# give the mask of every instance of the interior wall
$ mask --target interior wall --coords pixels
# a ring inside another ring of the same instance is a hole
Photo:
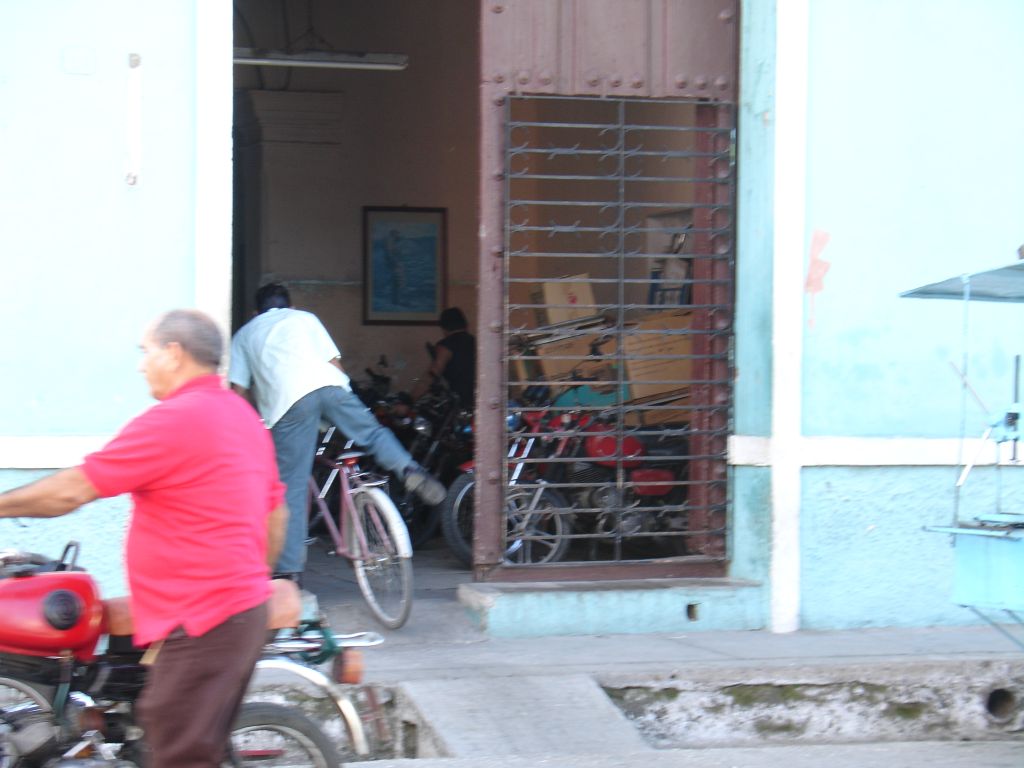
[[[476,316],[478,197],[478,14],[475,5],[453,0],[423,3],[314,0],[308,4],[263,0],[236,1],[236,46],[248,47],[310,49],[408,54],[409,66],[402,72],[236,67],[236,90],[247,92],[248,108],[265,96],[263,108],[254,109],[257,129],[248,147],[235,146],[246,167],[236,209],[245,211],[243,247],[235,249],[247,263],[235,276],[246,281],[243,319],[251,313],[252,292],[258,284],[273,278],[288,283],[296,306],[316,312],[341,348],[346,368],[357,375],[385,355],[397,388],[407,388],[428,362],[423,342],[436,340],[441,332],[434,326],[363,325],[363,206],[443,207],[447,209],[447,304],[462,307],[473,326]]]

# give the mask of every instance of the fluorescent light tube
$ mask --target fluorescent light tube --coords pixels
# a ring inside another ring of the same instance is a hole
[[[377,53],[348,53],[317,51],[310,51],[299,53],[287,53],[273,50],[246,48],[234,48],[234,64],[243,65],[320,68],[395,71],[404,70],[408,64],[408,56],[403,54]]]

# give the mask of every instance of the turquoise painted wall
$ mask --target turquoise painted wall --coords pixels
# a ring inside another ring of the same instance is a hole
[[[960,430],[960,385],[949,361],[960,362],[964,347],[959,302],[900,299],[898,293],[919,285],[1012,262],[1024,238],[1024,144],[1019,137],[1024,118],[1024,58],[1019,54],[1024,5],[1016,0],[857,0],[810,0],[807,178],[807,238],[817,229],[831,236],[821,256],[831,263],[822,292],[814,299],[814,326],[805,329],[803,426],[806,435],[954,437]],[[1012,393],[1012,357],[1024,351],[1019,325],[1024,319],[1024,307],[976,304],[971,310],[968,369],[974,386],[992,410],[1005,407]],[[980,435],[986,417],[973,404],[969,410],[968,434]]]
[[[812,436],[959,437],[962,389],[951,367],[967,350],[971,382],[993,411],[1004,409],[1011,399],[1012,357],[1024,350],[1022,305],[971,305],[966,344],[960,302],[900,299],[898,293],[918,285],[1013,262],[1024,237],[1024,146],[1019,137],[1024,118],[1024,60],[1019,54],[1019,35],[1024,26],[1024,3],[1008,0],[954,1],[810,0],[807,174],[807,242],[817,230],[831,237],[821,256],[831,264],[804,335],[803,432]],[[952,517],[955,468],[805,468],[801,515],[802,626],[812,629],[973,622],[971,614],[951,602],[953,553],[949,537],[921,530],[926,524],[948,524]],[[961,497],[962,517],[994,507],[996,471],[976,469]],[[1001,471],[1005,502],[1019,511],[1023,478],[1016,467]],[[980,436],[988,416],[969,400],[966,409],[966,435]]]
[[[195,131],[195,2],[140,3],[129,0],[38,0],[0,5],[0,26],[6,33],[0,52],[0,178],[0,208],[3,212],[0,245],[5,291],[0,307],[0,401],[0,438],[15,436],[109,435],[151,402],[138,366],[138,342],[147,323],[163,309],[194,304]],[[67,539],[83,543],[82,561],[97,575],[107,595],[125,591],[120,556],[129,503],[123,498],[97,502],[64,518],[50,521],[0,521],[0,545],[58,555]],[[125,183],[130,142],[128,54],[141,54],[141,177],[136,187]],[[42,473],[0,470],[0,489],[20,485]]]
[[[3,435],[107,434],[148,403],[147,391],[136,372],[138,343],[146,322],[163,309],[193,302],[195,95],[193,2],[141,3],[125,0],[99,4],[82,0],[42,0],[30,3],[4,3],[0,9],[0,26],[8,33],[0,52],[0,141],[3,145],[0,243],[5,279],[5,299],[0,304],[0,322],[5,329],[0,346],[0,403],[5,404],[0,429]],[[125,183],[129,145],[129,53],[142,55],[141,178],[135,187]]]
[[[804,470],[801,526],[802,628],[813,629],[931,625],[977,623],[973,613],[953,603],[953,544],[951,536],[924,530],[925,525],[947,526],[952,523],[954,470],[947,468],[821,468]],[[1024,498],[1024,474],[990,467],[974,470],[962,492],[959,506],[964,517],[995,508],[997,491],[1001,482],[1004,503]]]
[[[740,97],[737,139],[737,229],[735,359],[735,432],[744,435],[768,436],[771,428],[771,373],[773,229],[775,54],[775,1],[748,0],[742,5],[740,43]]]
[[[734,431],[741,435],[769,436],[771,428],[771,371],[773,224],[775,56],[775,2],[744,1],[741,16],[740,96],[737,139],[737,228]],[[748,603],[759,606],[758,618],[745,628],[762,628],[767,621],[770,534],[771,530],[770,475],[768,468],[736,467],[731,472],[731,513],[728,536],[731,578],[750,580]]]

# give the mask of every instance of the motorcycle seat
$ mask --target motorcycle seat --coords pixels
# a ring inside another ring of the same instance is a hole
[[[125,597],[116,597],[103,600],[103,632],[112,636],[129,636],[134,633],[134,629],[129,598]]]
[[[293,581],[285,579],[275,579],[270,582],[272,591],[268,604],[268,620],[267,629],[278,629],[296,627],[299,623],[302,609],[300,592],[297,584]],[[116,597],[103,600],[103,632],[113,637],[127,637],[134,634],[134,626],[129,597]]]

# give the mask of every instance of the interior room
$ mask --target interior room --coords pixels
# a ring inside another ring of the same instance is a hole
[[[429,363],[424,343],[440,338],[435,314],[448,305],[462,308],[473,328],[476,318],[478,199],[479,10],[476,4],[450,0],[415,4],[399,0],[236,0],[234,7],[235,41],[235,166],[233,322],[236,328],[252,314],[254,289],[271,279],[287,284],[295,306],[317,313],[342,350],[344,367],[359,380],[368,366],[391,377],[393,390],[408,389]],[[372,260],[375,235],[365,238],[369,207],[379,211],[382,227],[406,227],[405,219],[421,219],[430,227],[437,253],[429,274],[413,272],[398,279]],[[397,292],[397,304],[373,312],[367,297]],[[406,294],[414,307],[400,306]]]

